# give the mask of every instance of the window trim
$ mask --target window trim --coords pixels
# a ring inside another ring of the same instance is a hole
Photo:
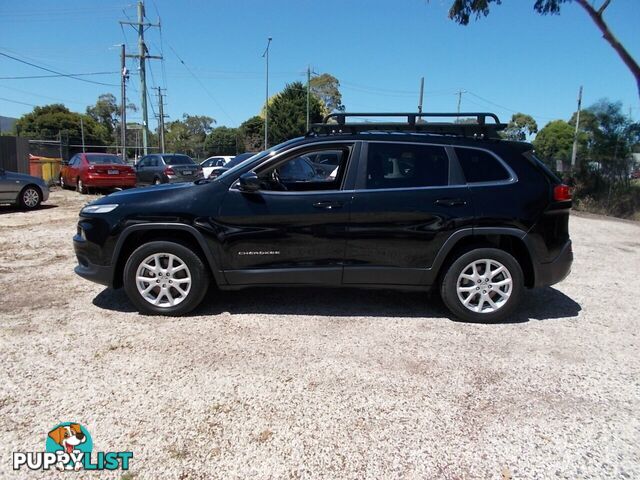
[[[461,172],[467,186],[472,187],[478,187],[500,185],[506,185],[516,183],[519,179],[511,167],[499,156],[494,152],[488,149],[479,147],[469,146],[460,146],[452,145],[452,149],[451,153],[460,167]],[[493,156],[505,169],[509,175],[509,178],[501,180],[495,180],[480,182],[468,182],[455,150],[456,148],[478,150],[486,152],[491,156]]]

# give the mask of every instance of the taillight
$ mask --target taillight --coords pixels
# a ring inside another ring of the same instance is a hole
[[[164,170],[164,174],[167,175],[175,175],[175,173],[172,167],[166,167]]]
[[[572,200],[572,196],[570,187],[563,184],[554,186],[553,196],[555,201],[568,201]]]

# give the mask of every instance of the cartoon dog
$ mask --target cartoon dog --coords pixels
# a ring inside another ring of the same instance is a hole
[[[54,442],[62,447],[65,453],[70,454],[72,453],[77,454],[82,453],[77,449],[75,447],[86,441],[86,437],[81,430],[81,426],[78,424],[71,424],[67,426],[60,426],[49,432],[49,436]],[[82,462],[75,462],[74,470],[80,470],[82,467]],[[60,470],[64,470],[65,466],[61,461],[55,466]]]

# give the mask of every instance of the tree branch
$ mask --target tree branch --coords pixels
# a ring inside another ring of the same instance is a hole
[[[632,73],[636,80],[639,96],[640,94],[640,67],[633,57],[615,37],[602,17],[602,13],[609,4],[611,0],[606,0],[598,11],[586,0],[576,0],[578,4],[582,6],[587,12],[596,25],[601,30],[603,37],[612,47],[618,54],[622,60]]]
[[[608,7],[611,1],[612,0],[605,0],[604,2],[598,10],[597,12],[599,16],[603,16],[602,15],[607,7]]]

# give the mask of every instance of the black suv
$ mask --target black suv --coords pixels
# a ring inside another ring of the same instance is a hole
[[[571,193],[534,154],[531,144],[501,140],[497,132],[505,126],[491,113],[462,113],[465,122],[431,122],[431,117],[458,117],[452,114],[339,114],[331,115],[302,138],[293,139],[251,157],[213,179],[123,191],[99,199],[81,210],[74,245],[79,264],[75,270],[80,276],[114,288],[122,287],[141,312],[180,316],[200,304],[212,280],[222,290],[267,285],[341,286],[439,290],[446,305],[459,318],[472,321],[498,321],[512,314],[526,289],[559,283],[569,273],[573,258],[568,228]],[[400,116],[407,121],[387,123],[348,123],[349,117]]]

